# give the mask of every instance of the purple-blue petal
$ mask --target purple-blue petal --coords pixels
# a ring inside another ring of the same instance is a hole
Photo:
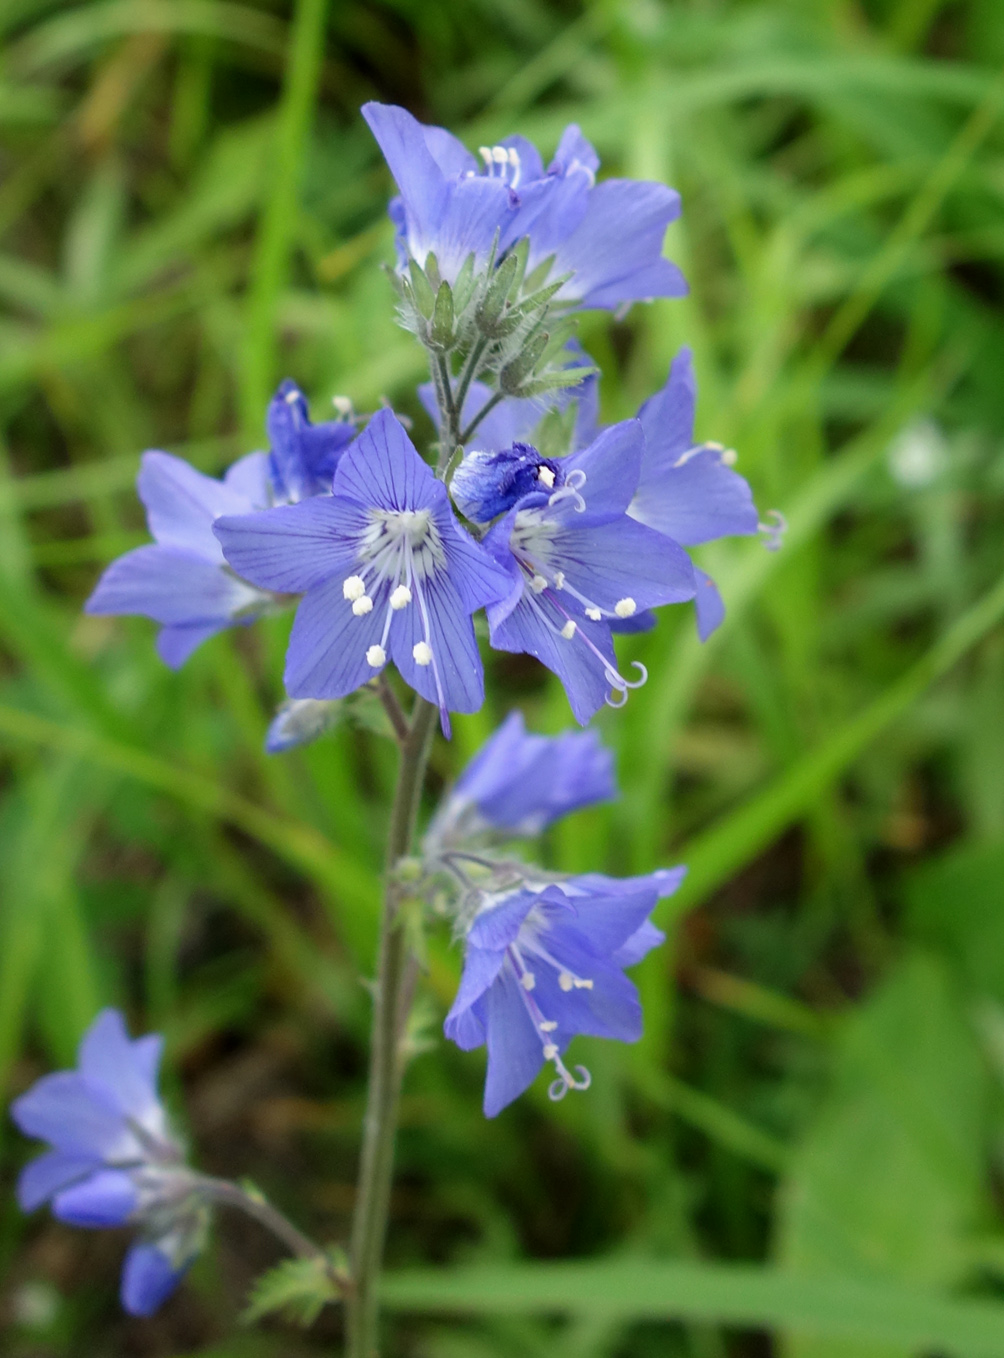
[[[155,1312],[176,1288],[188,1266],[177,1269],[163,1251],[154,1244],[139,1242],[130,1247],[124,1263],[120,1288],[120,1300],[125,1311],[133,1316],[148,1317]]]
[[[607,427],[587,448],[567,458],[566,478],[575,469],[586,475],[580,492],[586,504],[585,518],[593,522],[624,515],[635,493],[641,471],[644,448],[644,434],[639,421],[632,419]],[[559,502],[568,517],[575,512],[571,501]]]
[[[520,891],[481,911],[476,917],[467,935],[468,944],[474,949],[503,950],[515,941],[527,916],[540,899],[539,895],[528,891]]]
[[[721,461],[721,449],[707,448],[692,452],[671,467],[647,460],[628,513],[633,517],[687,547],[729,535],[749,535],[757,532],[758,516],[749,485],[742,476]]]
[[[613,521],[579,528],[572,521],[554,537],[547,564],[563,571],[569,584],[598,607],[612,612],[619,601],[631,597],[638,609],[688,600],[694,597],[696,586],[693,566],[686,552],[673,541],[625,516]]]
[[[697,583],[697,591],[695,595],[695,605],[698,631],[701,642],[706,641],[721,624],[725,615],[725,607],[720,593],[715,583],[709,575],[695,567],[695,575]]]
[[[37,1157],[26,1165],[19,1176],[17,1187],[17,1200],[22,1211],[27,1212],[33,1211],[56,1193],[101,1168],[101,1161],[93,1156],[73,1155],[57,1150],[51,1150]]]
[[[259,592],[214,561],[177,548],[151,544],[134,549],[111,563],[106,569],[84,608],[91,614],[142,614],[168,626],[226,626],[238,612],[251,609],[262,602]]]
[[[161,660],[172,669],[179,669],[201,644],[222,630],[228,624],[210,624],[204,625],[162,627],[157,637],[156,648]]]
[[[398,511],[440,505],[445,497],[445,489],[418,453],[403,427],[391,411],[382,408],[374,416],[339,461],[333,484],[334,495],[345,497],[365,506]]]
[[[493,1117],[522,1093],[534,1081],[544,1062],[542,1041],[527,1011],[513,970],[507,966],[486,995],[488,1058],[483,1108],[486,1117]]]
[[[325,496],[244,516],[220,518],[213,527],[229,563],[238,574],[265,588],[282,593],[305,593],[339,572],[351,573],[348,568],[356,560],[359,538],[367,526],[367,519],[359,506],[341,497]]]
[[[63,1071],[44,1076],[11,1105],[11,1114],[18,1127],[25,1135],[47,1141],[56,1148],[69,1154],[105,1159],[132,1145],[133,1141],[113,1098],[103,1087],[90,1084],[77,1071]]]
[[[452,1012],[444,1023],[444,1035],[462,1050],[469,1051],[484,1045],[487,1039],[486,1017],[487,1007],[484,996],[469,1007]]]
[[[88,1228],[110,1228],[124,1224],[134,1212],[139,1202],[139,1193],[129,1174],[121,1170],[101,1169],[82,1181],[57,1193],[52,1200],[52,1214],[67,1224]]]
[[[550,591],[532,600],[526,591],[521,591],[514,607],[507,611],[505,604],[488,607],[491,646],[499,650],[533,655],[556,674],[563,684],[574,716],[583,726],[603,706],[610,687],[606,674],[605,663],[616,669],[616,661],[608,627],[581,619],[577,624],[577,634],[568,640],[556,633],[567,619],[548,598]],[[596,652],[586,645],[582,637],[588,638]]]
[[[683,346],[672,361],[667,381],[662,389],[643,403],[637,415],[646,433],[645,469],[665,470],[675,465],[680,456],[693,446],[693,432],[696,401],[696,382],[691,348]]]
[[[587,212],[571,236],[559,245],[553,274],[575,273],[560,295],[584,307],[615,308],[627,303],[659,297],[685,296],[688,288],[678,268],[662,257],[662,246],[668,224],[680,214],[679,194],[662,184],[614,179],[599,184],[590,192]]]
[[[284,681],[290,697],[328,699],[344,697],[376,675],[381,667],[371,667],[366,658],[367,649],[381,641],[389,589],[385,582],[373,594],[374,607],[370,613],[357,618],[343,593],[343,582],[353,571],[348,569],[307,593],[298,608],[287,651]]]
[[[412,582],[413,601],[393,617],[388,638],[390,654],[399,672],[408,684],[426,700],[438,704],[442,713],[479,711],[484,699],[484,672],[471,617],[471,610],[462,598],[453,572],[439,574],[421,584]],[[429,645],[432,655],[431,663],[421,666],[414,657],[414,647],[422,642]]]
[[[621,968],[632,966],[639,962],[651,951],[666,941],[666,934],[654,925],[650,920],[646,920],[633,935],[627,939],[623,945],[612,954],[610,959],[613,964]]]
[[[474,946],[468,943],[464,960],[464,965],[457,993],[444,1023],[445,1035],[454,1041],[453,1032],[460,1017],[472,1007],[495,981],[505,960],[505,947],[494,949]]]
[[[576,913],[573,919],[556,922],[551,931],[555,939],[568,938],[578,947],[600,958],[608,957],[624,944],[651,914],[658,897],[654,889],[643,889],[632,892],[619,892],[604,896],[592,893],[572,898]]]
[[[162,1115],[156,1087],[156,1077],[163,1040],[159,1035],[152,1034],[133,1043],[129,1037],[122,1014],[117,1010],[109,1008],[100,1012],[89,1027],[79,1046],[78,1069],[85,1080],[105,1090],[123,1115],[151,1130],[160,1130]]]
[[[211,530],[213,520],[220,515],[247,512],[252,506],[237,488],[200,473],[183,460],[155,449],[144,453],[137,481],[137,491],[146,508],[150,531],[159,543],[204,557],[208,561],[222,564],[222,554]]]

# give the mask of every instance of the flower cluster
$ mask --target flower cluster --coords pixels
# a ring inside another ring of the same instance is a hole
[[[18,1182],[18,1201],[25,1212],[49,1202],[56,1218],[74,1226],[104,1228],[132,1224],[141,1233],[126,1255],[121,1282],[122,1306],[133,1315],[148,1316],[170,1295],[200,1249],[208,1226],[208,1209],[196,1176],[185,1167],[183,1151],[172,1135],[155,1087],[163,1039],[153,1034],[131,1042],[119,1011],[108,1009],[99,1014],[81,1041],[77,1070],[45,1075],[12,1105],[12,1118],[25,1135],[49,1142],[52,1148],[28,1164]]]
[[[762,528],[747,484],[722,445],[693,442],[695,389],[690,351],[678,354],[665,387],[643,405],[634,419],[599,427],[595,370],[568,330],[573,311],[683,293],[680,272],[661,255],[663,234],[679,208],[677,194],[661,185],[597,178],[598,156],[576,127],[569,127],[546,171],[537,150],[518,136],[481,151],[482,164],[444,129],[423,127],[402,109],[372,104],[363,109],[399,186],[390,210],[397,229],[402,317],[428,347],[436,381],[418,393],[435,418],[446,455],[434,475],[394,413],[384,408],[363,424],[342,401],[338,419],[313,425],[300,389],[286,380],[268,407],[269,450],[242,457],[219,481],[162,452],[145,453],[138,485],[155,541],[109,565],[86,607],[93,613],[142,613],[160,622],[159,654],[176,666],[215,631],[297,604],[284,677],[290,701],[269,732],[268,747],[278,751],[312,738],[330,724],[331,705],[394,666],[405,683],[439,707],[445,732],[452,712],[474,712],[483,700],[484,680],[472,615],[485,608],[491,647],[534,655],[562,680],[575,717],[584,724],[605,703],[619,707],[647,675],[638,661],[634,679],[620,671],[614,636],[654,625],[653,607],[694,599],[702,640],[720,623],[725,608],[713,581],[690,561],[686,548],[726,535],[751,534]]]
[[[532,1083],[546,1062],[556,1071],[548,1092],[553,1101],[590,1084],[589,1072],[581,1065],[570,1070],[562,1057],[577,1033],[634,1042],[642,1035],[642,1016],[637,990],[623,972],[665,939],[649,919],[658,899],[674,892],[685,874],[682,868],[666,869],[641,877],[618,879],[598,874],[567,876],[495,854],[495,846],[519,836],[535,835],[567,812],[616,796],[611,757],[591,731],[550,738],[526,733],[521,715],[513,712],[466,769],[430,826],[424,841],[425,870],[433,880],[440,876],[452,882],[451,906],[466,955],[459,990],[445,1022],[445,1034],[465,1051],[488,1044],[488,1064],[484,1098],[485,1116],[493,1117]]]

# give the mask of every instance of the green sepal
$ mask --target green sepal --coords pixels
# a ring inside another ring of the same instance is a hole
[[[414,259],[410,258],[408,262],[409,273],[414,302],[422,316],[428,321],[432,318],[435,308],[436,298],[429,280],[425,272]]]
[[[435,345],[443,349],[450,349],[454,340],[454,298],[449,284],[444,281],[440,283],[436,296],[430,331],[430,338]]]
[[[545,331],[539,331],[526,341],[520,353],[503,367],[499,375],[499,388],[508,395],[521,394],[522,385],[534,370],[548,345],[551,336]]]
[[[294,1323],[306,1327],[312,1325],[325,1305],[341,1300],[349,1277],[347,1261],[343,1251],[333,1247],[316,1257],[287,1259],[258,1278],[253,1285],[242,1319],[248,1325],[268,1315],[281,1314]]]
[[[528,295],[543,286],[554,264],[556,256],[552,254],[534,268],[531,272],[523,281],[523,285]]]
[[[470,252],[466,258],[458,274],[453,286],[453,297],[455,313],[460,316],[466,309],[473,296],[475,288],[475,279],[474,275],[475,259],[474,253]]]

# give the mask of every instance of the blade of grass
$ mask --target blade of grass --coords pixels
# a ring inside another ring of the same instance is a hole
[[[964,615],[908,672],[857,715],[844,723],[832,735],[735,812],[685,846],[680,855],[689,871],[678,893],[670,901],[670,912],[674,916],[692,907],[730,877],[808,809],[882,731],[906,711],[935,680],[947,672],[1004,617],[1004,578]]]
[[[415,1269],[385,1275],[381,1299],[388,1308],[409,1312],[490,1313],[564,1313],[612,1317],[705,1321],[748,1329],[784,1329],[812,1335],[900,1345],[910,1350],[933,1350],[961,1358],[997,1358],[1004,1349],[1004,1306],[982,1300],[954,1300],[907,1288],[840,1277],[799,1278],[774,1269],[740,1265],[678,1263],[622,1258],[592,1262],[560,1263],[544,1262],[455,1270]]]
[[[276,349],[276,306],[286,278],[299,207],[299,195],[323,55],[326,0],[298,0],[292,26],[286,79],[279,111],[272,157],[273,173],[256,244],[251,277],[240,388],[243,426],[250,436],[257,435],[273,384]]]

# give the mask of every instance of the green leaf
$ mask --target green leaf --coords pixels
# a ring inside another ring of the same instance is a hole
[[[835,1275],[799,1277],[771,1267],[668,1261],[620,1257],[612,1260],[560,1263],[542,1261],[458,1270],[417,1269],[387,1274],[381,1283],[381,1299],[389,1309],[416,1313],[435,1312],[475,1315],[496,1313],[509,1315],[568,1313],[613,1319],[652,1319],[707,1322],[745,1329],[792,1329],[807,1334],[895,1344],[962,1358],[999,1358],[1004,1349],[1004,1306],[990,1301],[948,1299],[926,1290]]]
[[[819,1118],[798,1152],[782,1195],[779,1259],[794,1272],[817,1275],[830,1272],[881,1276],[933,1290],[944,1289],[965,1279],[971,1259],[970,1234],[980,1211],[983,1172],[982,1153],[986,1083],[976,1043],[942,966],[924,956],[906,959],[861,1010],[849,1019],[838,1043],[832,1087]],[[792,1340],[787,1349],[792,1358],[862,1358],[890,1354],[909,1356],[913,1346],[876,1344],[865,1349],[842,1340]]]
[[[253,1286],[243,1318],[249,1325],[270,1314],[280,1314],[294,1323],[307,1327],[314,1323],[323,1306],[341,1300],[341,1291],[337,1279],[344,1271],[344,1259],[339,1252],[332,1252],[326,1257],[288,1259],[260,1277]]]

